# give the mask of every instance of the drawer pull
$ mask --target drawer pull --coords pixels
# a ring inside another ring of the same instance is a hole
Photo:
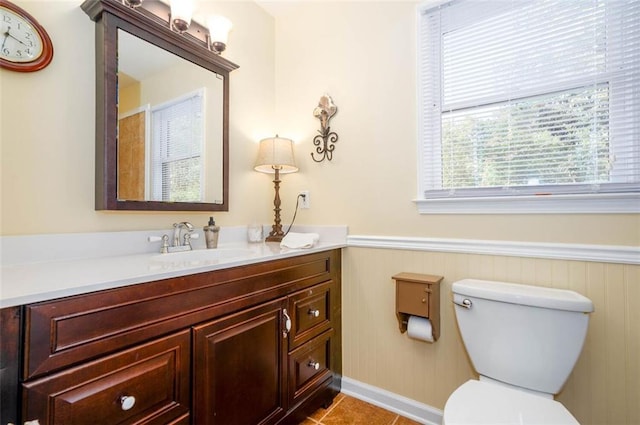
[[[136,401],[135,397],[131,396],[123,396],[120,398],[120,402],[122,410],[125,411],[129,410],[134,407]]]
[[[308,312],[309,315],[316,318],[320,316],[320,311],[316,309],[309,309]]]
[[[310,362],[309,360],[308,366],[316,370],[319,370],[320,368],[320,363],[312,360]]]
[[[285,321],[285,329],[283,332],[283,337],[286,338],[288,333],[290,332],[292,326],[292,322],[288,314],[286,309],[283,309],[283,313]]]

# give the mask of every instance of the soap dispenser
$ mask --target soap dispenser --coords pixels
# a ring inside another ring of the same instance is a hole
[[[207,225],[203,227],[206,244],[207,249],[212,249],[217,248],[219,231],[220,227],[215,225],[215,220],[211,216]]]

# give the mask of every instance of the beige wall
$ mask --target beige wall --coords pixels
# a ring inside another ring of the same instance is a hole
[[[426,237],[626,245],[640,245],[640,215],[418,215],[413,201],[417,194],[416,159],[416,71],[415,30],[417,1],[333,1],[280,2],[270,8],[276,15],[276,92],[280,134],[296,138],[301,173],[285,176],[283,186],[284,203],[302,189],[310,189],[312,208],[297,214],[301,222],[347,223],[351,234],[422,236]],[[315,163],[311,160],[312,140],[319,128],[319,122],[311,113],[324,92],[331,94],[339,110],[330,123],[339,136],[332,162]]]
[[[136,81],[129,84],[125,87],[118,85],[119,115],[125,115],[134,110],[140,107],[141,103],[141,86],[140,82]]]

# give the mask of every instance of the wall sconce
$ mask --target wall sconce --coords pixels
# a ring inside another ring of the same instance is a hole
[[[328,94],[321,97],[317,107],[313,110],[313,115],[320,120],[321,128],[319,131],[320,134],[315,136],[312,143],[316,146],[316,153],[322,156],[317,160],[313,152],[311,153],[312,159],[316,162],[321,162],[325,159],[332,160],[333,152],[335,148],[335,144],[338,140],[338,135],[330,130],[329,122],[331,118],[337,112],[337,108],[332,99]]]
[[[229,33],[232,28],[232,24],[230,20],[225,17],[219,15],[215,15],[208,17],[207,26],[209,30],[209,49],[217,54],[221,54],[226,48]]]
[[[171,0],[170,7],[171,12],[170,19],[170,25],[171,29],[181,33],[185,32],[190,27],[194,6],[192,0]]]
[[[281,202],[279,194],[280,174],[292,173],[298,171],[298,167],[296,166],[293,151],[293,141],[285,138],[281,138],[277,135],[273,138],[262,139],[259,146],[258,156],[254,168],[257,171],[265,173],[275,173],[274,181],[275,191],[274,205],[275,217],[272,230],[265,240],[269,243],[273,241],[278,242],[285,236],[282,230],[280,214],[281,208],[280,209]]]

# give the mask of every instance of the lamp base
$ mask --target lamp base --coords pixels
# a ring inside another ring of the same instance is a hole
[[[266,242],[281,242],[284,236],[283,234],[275,234],[271,235],[270,233],[265,239]]]
[[[266,242],[280,242],[283,238],[285,234],[282,229],[281,222],[280,213],[281,209],[280,208],[281,202],[279,194],[279,187],[280,183],[279,168],[275,168],[274,189],[275,189],[274,208],[275,217],[271,232],[269,234],[265,239]]]

